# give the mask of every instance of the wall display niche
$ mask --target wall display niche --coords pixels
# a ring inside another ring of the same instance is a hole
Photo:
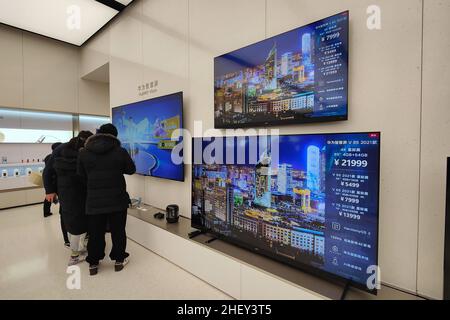
[[[67,142],[81,130],[88,130],[95,133],[96,129],[102,124],[110,122],[110,117],[47,112],[21,109],[0,108],[0,191],[7,192],[11,190],[16,190],[42,187],[41,183],[37,184],[30,179],[41,174],[45,165],[44,160],[45,156],[51,153],[51,145],[56,142]]]
[[[0,108],[0,143],[44,143],[65,142],[71,139],[73,135],[73,117],[71,114],[31,111],[27,110]]]

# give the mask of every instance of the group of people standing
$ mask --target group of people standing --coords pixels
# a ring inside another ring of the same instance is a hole
[[[44,208],[45,216],[45,207],[58,199],[60,205],[61,225],[66,242],[71,250],[69,265],[73,265],[86,260],[89,264],[90,275],[98,274],[99,262],[105,258],[105,234],[108,228],[111,233],[112,245],[110,256],[111,260],[115,261],[115,271],[121,271],[128,262],[129,255],[126,251],[126,227],[127,211],[130,201],[123,174],[133,175],[136,170],[135,164],[128,153],[117,138],[118,133],[116,127],[111,124],[105,124],[100,127],[95,135],[89,131],[82,131],[68,142],[55,146],[53,152],[46,160],[46,164],[43,173],[43,180],[46,193]]]

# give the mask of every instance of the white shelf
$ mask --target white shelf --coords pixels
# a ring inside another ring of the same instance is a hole
[[[2,168],[11,167],[23,167],[39,165],[41,166],[45,166],[45,163],[43,162],[31,162],[27,163],[14,163],[0,164],[1,169]]]

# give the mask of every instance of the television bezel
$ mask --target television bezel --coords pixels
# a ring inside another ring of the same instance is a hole
[[[298,27],[292,29],[278,34],[274,36],[253,43],[222,54],[214,57],[214,70],[213,75],[215,84],[215,78],[216,60],[221,58],[236,51],[251,47],[262,42],[275,38],[279,36],[311,25],[333,17],[345,14],[348,16],[347,23],[347,57],[346,61],[347,69],[347,74],[345,86],[346,98],[347,96],[346,114],[339,116],[326,116],[315,118],[292,119],[288,120],[277,120],[257,122],[248,122],[241,124],[218,125],[214,114],[214,129],[235,129],[239,128],[277,126],[282,125],[305,124],[321,123],[343,121],[348,120],[349,108],[349,101],[348,97],[349,93],[349,65],[350,47],[349,43],[350,35],[350,10],[343,11]],[[214,113],[215,111],[215,85],[213,85],[214,99]]]
[[[319,277],[339,285],[345,286],[349,285],[374,295],[377,295],[378,290],[375,288],[372,290],[360,283],[328,271],[314,267],[308,264],[301,262],[294,263],[289,259],[282,256],[277,256],[270,252],[265,250],[224,235],[211,229],[205,227],[194,222],[192,209],[194,201],[193,188],[194,166],[194,162],[191,167],[191,227],[193,228],[212,235],[216,238],[232,244],[255,253],[260,254],[273,260],[290,266],[294,268]],[[324,135],[336,135],[340,134],[344,135],[349,134],[378,134],[378,175],[377,198],[377,225],[376,227],[377,233],[375,241],[376,245],[376,265],[379,266],[379,240],[380,202],[381,164],[381,131],[368,131],[366,132],[349,132],[327,133],[297,134],[283,134],[278,136],[301,136]],[[192,137],[192,145],[194,147],[195,139],[214,138],[218,137]],[[192,148],[192,159],[194,159],[194,152],[195,148]],[[235,138],[240,136],[232,136]]]
[[[184,125],[184,100],[183,91],[179,91],[174,93],[162,95],[157,97],[153,97],[145,100],[133,102],[126,104],[118,106],[112,108],[111,113],[111,121],[113,124],[113,119],[112,112],[114,109],[121,108],[135,104],[150,102],[150,101],[171,96],[179,95],[181,102],[181,124],[180,129],[183,129]],[[140,176],[156,178],[166,180],[180,182],[186,182],[186,174],[185,165],[184,161],[180,166],[182,167],[182,179],[176,179],[168,178],[160,176],[153,175],[140,173],[141,172],[136,172],[135,174]],[[184,138],[185,137],[181,136],[183,145],[184,147]],[[133,106],[134,107],[137,105]]]

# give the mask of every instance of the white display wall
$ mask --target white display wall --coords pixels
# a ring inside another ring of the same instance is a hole
[[[105,83],[81,79],[80,60],[80,48],[24,31],[19,30],[0,24],[0,107],[30,109],[35,110],[98,115],[107,115],[109,103],[109,86]]]
[[[282,133],[300,133],[382,131],[379,257],[383,282],[407,291],[435,298],[442,298],[442,282],[445,155],[449,155],[450,143],[444,138],[450,134],[449,124],[448,98],[441,95],[449,86],[439,85],[448,74],[441,66],[450,52],[447,34],[449,23],[445,16],[450,11],[449,2],[440,0],[230,0],[137,0],[116,20],[83,48],[81,54],[81,71],[86,74],[109,61],[110,65],[110,101],[111,107],[183,90],[185,99],[184,119],[187,129],[193,130],[194,121],[202,121],[204,130],[213,128],[213,57],[345,10],[350,10],[349,120],[345,122],[278,127]],[[131,196],[143,198],[146,203],[162,208],[171,203],[179,204],[183,215],[190,217],[190,167],[187,165],[185,183],[135,176],[127,179]],[[370,30],[367,26],[368,15],[367,8],[376,4],[381,10],[381,29]],[[156,92],[148,94],[139,90],[139,86],[156,80],[159,84]]]

